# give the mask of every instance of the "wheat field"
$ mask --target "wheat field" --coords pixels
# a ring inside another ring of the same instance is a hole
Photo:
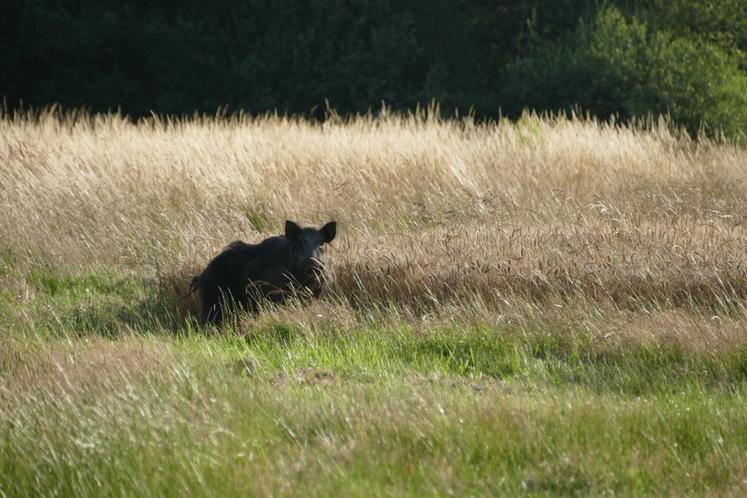
[[[676,132],[664,121],[638,127],[575,117],[526,115],[516,122],[477,123],[472,119],[441,119],[434,108],[407,115],[387,113],[315,122],[276,116],[152,118],[134,123],[119,116],[47,111],[0,118],[0,207],[0,496],[175,495],[539,495],[742,495],[747,492],[747,433],[744,407],[747,375],[747,149]],[[188,283],[221,248],[236,239],[254,242],[281,231],[285,218],[315,224],[337,220],[338,236],[328,252],[334,278],[320,300],[269,309],[257,316],[242,316],[225,329],[197,328]]]

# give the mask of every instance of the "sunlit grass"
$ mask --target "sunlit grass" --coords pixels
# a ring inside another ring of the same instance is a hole
[[[742,495],[746,494],[747,281],[747,152],[738,147],[676,135],[665,124],[646,131],[574,119],[526,117],[516,124],[441,120],[426,115],[366,117],[317,124],[279,117],[129,122],[117,116],[19,116],[0,119],[0,458],[0,496],[110,496],[555,495]],[[235,316],[224,328],[197,327],[187,283],[221,247],[236,239],[255,241],[279,230],[285,218],[318,223],[336,218],[340,233],[329,252],[334,280],[320,300],[266,309],[258,316]]]

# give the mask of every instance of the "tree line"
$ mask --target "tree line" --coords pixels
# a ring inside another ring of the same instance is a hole
[[[722,133],[740,139],[747,128],[747,3],[742,0],[485,0],[306,0],[291,1],[235,0],[7,0],[0,4],[0,94],[9,108],[52,104],[101,111],[120,109],[128,115],[214,113],[218,108],[253,113],[273,112],[321,116],[328,105],[341,114],[379,109],[383,101],[394,110],[404,110],[436,100],[444,113],[473,112],[479,117],[517,116],[526,108],[543,111],[580,109],[599,117],[626,120],[664,113],[691,132]]]

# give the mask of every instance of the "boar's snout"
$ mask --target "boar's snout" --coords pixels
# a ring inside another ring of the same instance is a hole
[[[325,266],[323,262],[314,258],[309,261],[305,268],[303,272],[303,276],[306,281],[319,281],[323,282],[326,278],[327,271]]]
[[[304,266],[299,279],[299,283],[303,286],[311,290],[314,295],[319,295],[328,279],[328,275],[326,267],[322,261],[313,258]]]

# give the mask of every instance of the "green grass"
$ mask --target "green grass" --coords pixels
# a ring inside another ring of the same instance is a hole
[[[94,385],[78,390],[79,401],[68,403],[55,391],[37,394],[32,407],[27,400],[8,400],[14,411],[3,423],[3,488],[10,494],[56,490],[67,496],[138,494],[143,495],[215,494],[242,495],[267,492],[296,495],[349,495],[477,493],[595,494],[604,491],[653,495],[712,490],[726,491],[744,469],[735,466],[746,445],[744,392],[715,394],[693,388],[680,393],[645,397],[618,397],[570,387],[548,389],[537,385],[464,382],[458,378],[395,376],[380,381],[361,381],[344,376],[288,375],[260,381],[215,364],[208,370],[183,365],[159,376],[111,381],[103,393]]]
[[[281,312],[246,318],[223,330],[201,329],[176,317],[172,301],[150,280],[105,269],[87,273],[56,273],[47,268],[27,272],[28,296],[3,293],[5,332],[0,365],[0,494],[4,496],[229,496],[274,495],[294,496],[553,495],[743,495],[747,490],[747,349],[740,346],[713,351],[679,344],[614,341],[590,332],[589,313],[554,314],[545,309],[519,320],[444,319],[426,323],[403,319],[392,312],[384,319],[346,321],[331,312],[292,315]]]

